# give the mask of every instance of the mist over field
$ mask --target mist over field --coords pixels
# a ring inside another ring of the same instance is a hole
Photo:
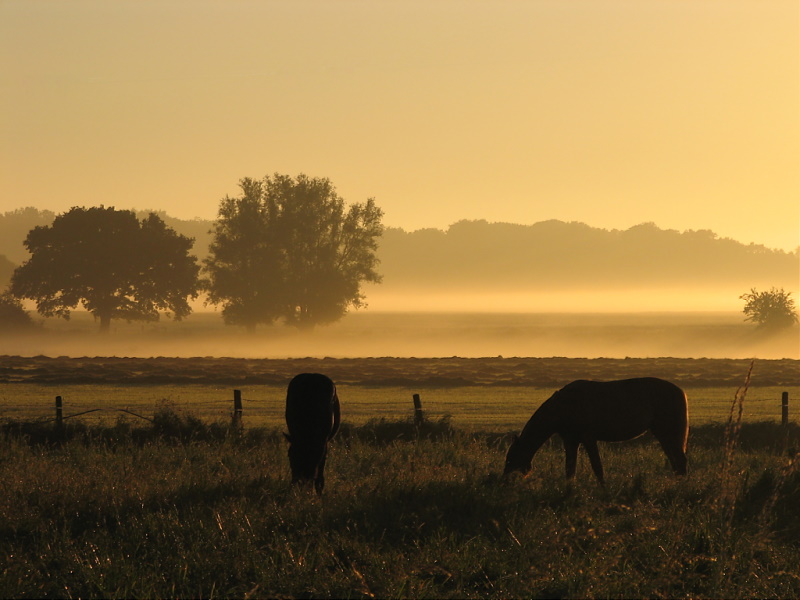
[[[340,322],[306,333],[278,324],[248,335],[240,328],[224,326],[221,315],[197,299],[187,320],[141,324],[113,320],[110,335],[97,335],[97,325],[89,315],[77,309],[70,321],[41,318],[30,301],[25,306],[39,326],[30,334],[0,333],[0,354],[15,355],[219,356],[281,358],[287,357],[436,356],[625,357],[800,358],[800,331],[797,326],[770,336],[743,320],[741,295],[753,288],[784,287],[795,299],[800,291],[800,254],[718,237],[714,232],[664,230],[649,222],[624,230],[605,230],[584,224],[550,220],[531,225],[459,220],[446,230],[424,229],[410,232],[388,227],[380,240],[378,270],[384,278],[380,284],[363,284],[367,308],[349,313]],[[30,208],[0,214],[0,289],[10,278],[14,268],[29,257],[22,243],[31,227],[50,224],[55,214]],[[212,221],[176,219],[160,213],[169,226],[195,240],[193,251],[200,261],[207,255]]]
[[[76,312],[70,321],[52,319],[30,334],[0,336],[0,355],[174,357],[219,356],[248,358],[361,357],[495,357],[590,357],[765,358],[800,358],[800,331],[797,326],[777,335],[765,336],[736,313],[610,313],[600,314],[564,313],[415,313],[359,311],[346,316],[341,322],[306,333],[281,325],[261,328],[251,335],[238,328],[224,326],[218,312],[199,312],[180,322],[166,320],[153,324],[114,322],[110,334],[98,334],[96,324],[88,313]]]

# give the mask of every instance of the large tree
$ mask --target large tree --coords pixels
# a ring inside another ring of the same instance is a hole
[[[224,322],[244,326],[252,330],[260,323],[270,323],[280,318],[300,329],[339,320],[350,307],[358,308],[365,305],[361,282],[379,282],[381,278],[377,271],[377,240],[382,234],[382,212],[373,199],[347,207],[328,179],[276,174],[260,181],[248,178],[240,181],[241,195],[236,198],[227,197],[222,200],[206,267],[209,278],[207,284],[210,303],[222,305]]]
[[[209,303],[223,306],[222,313],[226,324],[243,326],[252,331],[258,324],[271,323],[281,314],[282,296],[282,259],[279,245],[275,204],[265,197],[262,182],[251,179],[243,179],[240,183],[242,194],[238,198],[225,197],[220,204],[218,215],[212,230],[213,238],[205,264],[208,279],[205,284]]]
[[[76,207],[56,217],[51,226],[38,226],[30,231],[24,243],[32,257],[14,271],[11,289],[16,297],[35,299],[39,314],[69,318],[70,310],[81,304],[100,321],[100,331],[109,331],[111,319],[156,321],[161,310],[178,320],[192,312],[187,299],[197,297],[199,267],[190,252],[194,240],[169,229],[157,215],[151,214],[140,222],[132,211],[101,207],[88,208]]]

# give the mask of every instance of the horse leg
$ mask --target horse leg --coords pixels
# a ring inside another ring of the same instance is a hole
[[[670,457],[669,456],[672,467],[676,474],[683,476],[686,476],[688,472],[688,461],[685,453],[682,449],[678,448],[674,450],[674,455]]]
[[[685,453],[679,445],[674,445],[670,447],[663,443],[661,444],[662,448],[670,462],[672,468],[676,475],[686,476],[688,471],[687,465],[688,461]]]
[[[316,476],[314,481],[315,489],[318,495],[322,494],[324,486],[324,471],[326,459],[327,451],[327,447],[323,452],[322,456],[318,465]]]
[[[584,440],[583,445],[586,450],[590,460],[591,466],[600,484],[604,486],[604,473],[596,440]]]
[[[562,438],[565,450],[566,458],[566,478],[570,479],[574,478],[576,472],[577,458],[579,443],[576,441]]]

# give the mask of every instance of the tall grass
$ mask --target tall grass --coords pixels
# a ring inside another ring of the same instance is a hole
[[[739,424],[737,445],[726,446],[725,430],[714,426],[695,428],[690,439],[690,477],[673,478],[652,438],[602,448],[608,473],[606,489],[597,486],[582,455],[576,481],[563,480],[563,449],[555,439],[538,452],[530,478],[505,480],[500,475],[506,443],[501,435],[459,431],[444,419],[415,426],[413,421],[376,421],[343,430],[330,449],[325,496],[291,487],[285,443],[278,429],[232,430],[227,422],[211,423],[165,411],[154,424],[136,428],[123,421],[107,428],[69,424],[59,432],[48,426],[6,426],[0,444],[0,557],[0,596],[7,597],[548,597],[799,597],[800,474],[789,456],[800,441],[800,428],[770,424]],[[723,485],[730,485],[729,504],[720,501]]]

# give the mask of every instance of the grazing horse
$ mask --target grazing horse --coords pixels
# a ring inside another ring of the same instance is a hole
[[[287,392],[285,417],[289,433],[285,435],[290,444],[288,454],[292,475],[292,483],[313,482],[317,493],[321,495],[324,485],[324,470],[327,453],[327,445],[337,432],[340,424],[340,405],[335,385],[331,379],[324,375],[315,373],[303,373],[294,377],[289,384]]]
[[[622,441],[635,438],[649,430],[659,442],[676,474],[683,475],[687,473],[686,449],[688,434],[688,407],[685,393],[677,386],[667,381],[655,378],[635,378],[623,380],[603,382],[580,380],[572,382],[556,392],[535,411],[519,436],[515,435],[506,457],[504,473],[519,471],[526,474],[530,471],[533,455],[556,432],[563,440],[566,456],[566,476],[569,480],[575,475],[578,447],[582,444],[587,451],[593,471],[600,483],[604,483],[603,469],[597,445],[597,441]]]

